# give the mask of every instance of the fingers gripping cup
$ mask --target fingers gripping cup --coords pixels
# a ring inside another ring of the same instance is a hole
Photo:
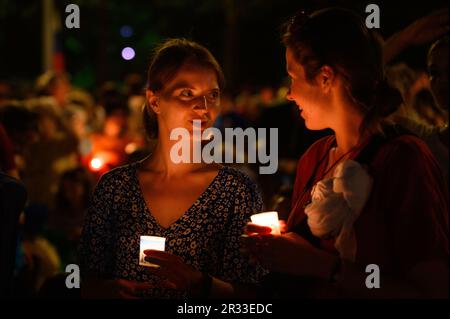
[[[152,267],[159,267],[159,266],[149,262],[145,260],[146,255],[144,253],[145,250],[150,249],[161,251],[165,251],[165,238],[163,237],[151,236],[140,236],[140,248],[139,261],[139,265],[143,266]]]
[[[272,227],[272,231],[271,234],[280,235],[280,226],[278,217],[278,213],[275,211],[270,211],[252,215],[251,218],[252,223],[262,226]]]

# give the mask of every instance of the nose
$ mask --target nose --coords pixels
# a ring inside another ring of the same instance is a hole
[[[194,110],[201,110],[208,111],[208,102],[206,96],[199,96],[195,101],[194,106]]]
[[[293,101],[293,98],[291,94],[291,89],[290,86],[286,94],[286,99],[290,101]]]

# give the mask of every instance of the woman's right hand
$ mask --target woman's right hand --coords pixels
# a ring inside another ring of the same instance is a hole
[[[256,225],[258,224],[248,223],[245,228],[244,231],[245,235],[248,236],[261,236],[268,235],[270,234],[272,230],[271,227]]]
[[[255,249],[255,244],[260,241],[264,237],[270,237],[273,235],[271,234],[272,230],[271,227],[263,226],[249,222],[244,229],[244,233],[241,237],[241,252],[245,255],[249,256],[250,262],[253,263],[257,263],[258,261],[257,257],[258,253]],[[282,234],[285,233],[287,227],[285,221],[281,220],[279,222],[280,227],[280,231]]]
[[[248,223],[244,229],[245,235],[250,236],[261,236],[268,235],[270,234],[272,230],[270,227],[257,225],[258,224]],[[284,220],[280,220],[279,222],[280,232],[285,234],[286,230],[286,223]]]
[[[338,261],[337,257],[314,247],[306,240],[298,234],[292,232],[284,233],[280,235],[274,235],[267,233],[267,229],[261,227],[260,231],[265,233],[251,234],[242,238],[242,242],[243,248],[250,258],[250,260],[256,261],[264,267],[271,271],[297,276],[305,276],[325,279],[329,279],[331,273]],[[248,229],[257,230],[253,225]]]

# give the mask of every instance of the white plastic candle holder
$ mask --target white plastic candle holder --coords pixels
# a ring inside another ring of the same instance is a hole
[[[278,212],[274,211],[268,211],[270,212],[265,212],[257,214],[252,215],[251,218],[252,223],[262,226],[272,227],[272,231],[271,234],[275,234],[278,235],[281,233],[280,230],[280,226],[278,216]]]
[[[165,239],[164,237],[152,236],[140,236],[140,248],[139,261],[139,265],[143,266],[152,267],[160,267],[157,265],[149,262],[145,260],[146,254],[145,256],[144,251],[150,249],[154,250],[163,251],[165,250]]]

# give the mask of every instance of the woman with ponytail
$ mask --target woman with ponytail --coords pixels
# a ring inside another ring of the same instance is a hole
[[[232,168],[204,161],[194,162],[190,154],[182,154],[190,160],[179,162],[172,159],[172,148],[178,141],[171,138],[175,129],[184,129],[188,132],[189,150],[193,141],[199,142],[193,128],[194,121],[200,122],[202,131],[212,126],[220,111],[220,94],[224,84],[223,74],[220,66],[209,50],[197,43],[186,39],[170,39],[161,44],[155,51],[148,72],[144,120],[149,136],[158,139],[154,151],[143,160],[117,168],[103,175],[98,184],[87,212],[80,244],[81,295],[87,298],[144,298],[161,299],[216,298],[234,296],[243,297],[252,296],[246,285],[257,283],[267,271],[258,264],[250,263],[248,257],[240,253],[239,238],[252,213],[262,210],[262,200],[255,183],[246,175]],[[140,260],[140,239],[142,235],[165,237],[165,251],[145,250],[143,259],[159,267],[142,266]]]
[[[302,12],[293,17],[285,26],[283,39],[286,49],[287,71],[292,81],[287,98],[296,103],[307,128],[311,130],[333,129],[334,134],[318,141],[309,148],[299,161],[291,211],[283,235],[270,235],[270,229],[252,224],[247,225],[246,249],[256,259],[272,271],[266,282],[270,296],[307,297],[370,298],[420,298],[448,296],[448,195],[442,175],[434,158],[424,142],[385,120],[402,102],[400,93],[388,85],[384,77],[382,49],[377,39],[356,14],[345,9],[327,8],[308,15]]]

